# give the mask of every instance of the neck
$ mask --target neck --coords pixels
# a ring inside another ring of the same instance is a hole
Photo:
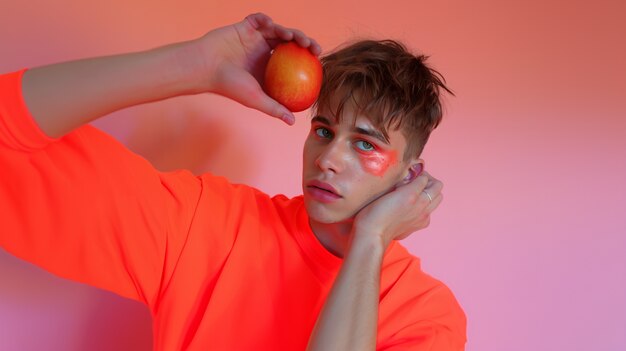
[[[343,258],[348,248],[353,225],[355,219],[351,218],[342,222],[334,223],[322,223],[314,221],[310,219],[309,224],[313,232],[322,245],[330,252],[337,257]]]

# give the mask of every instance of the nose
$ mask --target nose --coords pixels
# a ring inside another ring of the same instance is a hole
[[[324,147],[319,155],[316,160],[316,165],[324,172],[328,172],[339,173],[343,171],[345,163],[346,151],[342,145],[336,139],[328,144]]]

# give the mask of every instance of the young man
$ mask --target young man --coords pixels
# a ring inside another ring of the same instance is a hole
[[[105,134],[85,123],[121,108],[180,95],[207,92],[220,94],[293,124],[293,114],[264,94],[258,84],[272,47],[280,41],[291,40],[319,55],[321,48],[301,32],[276,25],[264,14],[255,14],[234,25],[212,31],[198,39],[143,52],[64,63],[11,73],[0,77],[0,163],[5,178],[0,185],[0,211],[3,217],[0,245],[8,251],[61,276],[100,287],[147,304],[154,318],[154,350],[462,350],[465,343],[465,315],[447,286],[420,271],[419,261],[395,241],[429,225],[429,215],[442,200],[442,183],[425,173],[419,156],[428,136],[441,120],[439,89],[446,89],[435,72],[394,42],[359,42],[324,58],[324,83],[304,149],[303,195],[290,199],[280,195],[271,197],[251,187],[229,183],[226,179],[209,174],[195,176],[187,171],[161,172]]]

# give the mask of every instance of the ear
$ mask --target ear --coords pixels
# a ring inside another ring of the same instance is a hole
[[[407,171],[406,175],[401,182],[402,185],[410,183],[412,181],[420,175],[424,169],[425,163],[426,162],[422,159],[418,159],[411,162],[410,166]]]

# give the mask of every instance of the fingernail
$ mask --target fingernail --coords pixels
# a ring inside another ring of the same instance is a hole
[[[284,114],[282,117],[284,121],[290,125],[293,125],[295,122],[295,117],[292,115],[288,114]]]

